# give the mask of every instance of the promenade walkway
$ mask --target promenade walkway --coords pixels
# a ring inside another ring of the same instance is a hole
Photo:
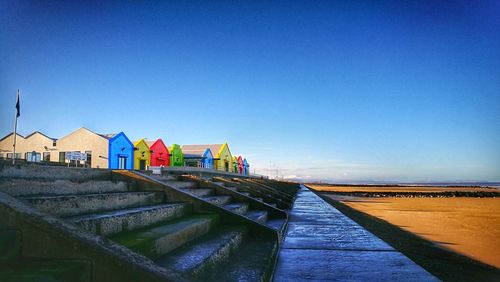
[[[274,277],[274,281],[411,281],[437,281],[439,280],[402,254],[347,217],[302,185],[291,212],[286,236],[280,252]]]

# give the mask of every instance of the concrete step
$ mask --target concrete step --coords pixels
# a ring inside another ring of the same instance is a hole
[[[157,204],[164,202],[164,194],[161,192],[126,192],[124,193],[90,194],[55,196],[25,197],[21,199],[42,211],[59,216],[74,216],[84,214],[121,209]]]
[[[0,231],[0,262],[3,260],[12,260],[17,258],[21,256],[21,243],[22,235],[19,230],[5,229]]]
[[[237,191],[240,193],[246,196],[251,197],[251,194],[248,192],[241,192]]]
[[[173,181],[177,180],[177,177],[172,175],[162,175],[154,174],[150,176],[158,180],[163,181],[168,181],[175,180]]]
[[[223,206],[224,208],[238,214],[245,214],[249,209],[249,204],[247,203],[232,203]]]
[[[266,211],[255,210],[251,211],[248,211],[248,212],[243,215],[257,222],[264,224],[267,222],[268,216],[268,212]]]
[[[274,254],[277,248],[276,243],[271,241],[251,240],[246,240],[238,251],[237,255],[233,256],[229,262],[219,267],[211,276],[205,278],[206,281],[219,281],[223,282],[236,281],[270,281],[272,273],[274,261],[273,260]]]
[[[155,261],[158,265],[169,268],[184,274],[188,277],[188,280],[201,280],[206,281],[206,277],[225,264],[236,255],[235,253],[242,243],[247,232],[245,227],[239,226],[233,227],[221,227],[207,235],[182,247],[166,256],[162,257]]]
[[[103,236],[108,236],[125,231],[131,231],[140,228],[181,217],[191,213],[192,208],[189,204],[181,203],[169,203],[159,205],[147,206],[94,214],[72,217],[66,219],[83,229],[92,233]]]
[[[261,202],[263,201],[263,199],[259,197],[255,197],[254,199]]]
[[[277,208],[277,204],[275,203],[266,203],[269,205],[275,208]]]
[[[192,181],[182,181],[174,180],[171,180],[167,181],[161,181],[164,183],[169,186],[180,189],[197,188],[197,183]]]
[[[198,215],[186,217],[163,224],[134,231],[115,235],[110,237],[110,239],[136,252],[153,259],[159,256],[166,254],[188,242],[208,233],[218,222],[218,216],[215,214],[207,214],[205,215]]]
[[[214,189],[212,189],[206,188],[208,189],[202,188],[190,188],[186,189],[182,189],[183,191],[187,191],[186,192],[196,196],[201,197],[213,196],[215,193]]]
[[[270,227],[276,230],[281,230],[283,226],[284,222],[285,224],[285,219],[269,219],[265,224]]]
[[[231,202],[232,198],[231,196],[221,195],[220,196],[216,196],[204,197],[203,199],[211,203],[216,205],[221,206],[228,204]]]
[[[28,259],[24,258],[2,263],[0,266],[0,281],[10,282],[25,281],[23,282],[48,281],[77,281],[82,282],[91,281],[91,264],[87,261],[55,259]]]
[[[115,181],[103,180],[99,181],[93,180],[82,182],[75,182],[67,180],[58,180],[52,181],[36,179],[35,180],[23,179],[2,179],[0,182],[0,191],[15,197],[20,196],[25,196],[46,195],[44,196],[55,195],[82,194],[104,193],[113,192],[128,192],[128,187],[127,183],[120,181]]]

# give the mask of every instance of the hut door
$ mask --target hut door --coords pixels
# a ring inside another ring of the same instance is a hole
[[[140,160],[139,163],[139,169],[141,170],[145,170],[146,166],[146,161],[144,160]]]
[[[126,157],[119,156],[118,159],[119,157],[118,162],[118,169],[126,169]]]
[[[229,162],[225,161],[225,171],[229,171]]]

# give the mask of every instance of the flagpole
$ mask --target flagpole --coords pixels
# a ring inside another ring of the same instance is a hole
[[[16,146],[17,128],[18,111],[16,110],[15,120],[14,127],[14,134],[13,151],[13,157],[12,162],[13,166],[15,164]],[[18,88],[17,93],[16,106],[19,101],[19,90]]]

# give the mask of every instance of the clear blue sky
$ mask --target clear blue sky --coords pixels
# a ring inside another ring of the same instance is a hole
[[[12,132],[16,89],[21,88],[21,116],[19,120],[19,133],[25,134],[38,130],[58,139],[81,125],[102,133],[123,131],[133,139],[162,137],[168,144],[218,143],[228,141],[233,152],[247,156],[256,171],[262,173],[279,168],[279,175],[346,180],[364,179],[409,181],[426,180],[500,180],[500,1],[288,1],[268,3],[264,1],[185,1],[126,1],[120,2],[52,1],[8,1],[0,1],[0,135]]]

